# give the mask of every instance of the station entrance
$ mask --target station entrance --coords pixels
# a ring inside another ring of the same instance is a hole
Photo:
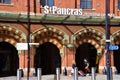
[[[41,68],[42,70],[42,75],[53,74],[57,73],[56,72],[56,68],[59,67],[60,67],[61,70],[61,59],[60,52],[56,45],[53,44],[49,42],[45,42],[47,43],[44,43],[41,45],[36,49],[36,53],[34,59],[35,62],[34,63],[35,70],[37,70],[37,68]]]
[[[19,67],[19,61],[18,54],[16,53],[18,53],[15,47],[9,43],[7,42],[0,42],[0,77],[12,76],[16,76],[17,74],[17,70]]]
[[[75,58],[77,68],[78,66],[78,70],[80,70],[85,71],[84,66],[84,59],[87,59],[89,61],[90,65],[89,69],[90,68],[91,70],[91,67],[96,67],[97,68],[98,64],[97,66],[96,61],[97,57],[96,59],[97,55],[97,51],[95,47],[89,43],[84,43],[80,45],[79,46],[76,51]],[[96,69],[96,73],[97,71],[98,69]]]
[[[119,47],[119,49],[117,50],[112,51],[115,53],[113,53],[114,57],[114,66],[116,67],[117,71],[117,73],[120,73],[120,61],[119,63],[120,59],[120,44],[118,45]]]

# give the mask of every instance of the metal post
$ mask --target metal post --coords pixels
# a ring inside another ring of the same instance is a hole
[[[21,69],[17,69],[17,80],[21,80],[22,74]]]
[[[74,69],[74,80],[78,80],[78,68],[76,66]]]
[[[29,46],[30,40],[30,0],[27,0],[27,5],[28,9],[27,12],[28,24],[27,30],[28,32],[27,39],[28,49],[28,53],[27,60],[28,58],[27,67],[28,65],[27,74],[27,80],[29,80],[30,67],[30,44]]]
[[[56,68],[56,80],[60,80],[60,68]]]
[[[93,66],[91,69],[92,77],[91,75],[91,80],[96,80],[96,76],[95,69]]]
[[[109,24],[108,26],[109,18],[108,14],[109,10],[109,0],[106,0],[106,8],[105,13],[106,11],[106,17],[105,15],[106,19],[105,27],[106,29],[106,51],[107,49],[106,56],[106,60],[107,74],[107,80],[111,80],[110,73],[110,66],[109,53],[109,47],[110,41],[109,43],[110,38],[109,33],[110,35],[109,28]]]
[[[112,72],[112,68],[110,68],[110,73],[111,79],[109,80],[113,80]]]
[[[56,78],[56,74],[54,74],[54,80],[58,80]]]
[[[41,72],[42,72],[40,67],[39,69],[38,67],[37,72],[37,80],[41,80]]]

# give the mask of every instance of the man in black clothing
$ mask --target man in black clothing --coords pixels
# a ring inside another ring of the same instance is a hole
[[[85,67],[84,66],[85,71],[85,75],[86,74],[90,73],[89,64],[88,60],[86,59],[84,59],[84,63]]]

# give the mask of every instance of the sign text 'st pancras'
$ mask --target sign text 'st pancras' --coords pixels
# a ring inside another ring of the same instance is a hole
[[[47,14],[53,14],[66,15],[82,15],[82,9],[78,9],[68,8],[59,8],[55,6],[50,7],[48,6],[44,6],[44,13]]]

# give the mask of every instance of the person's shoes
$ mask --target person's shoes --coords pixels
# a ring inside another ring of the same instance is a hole
[[[91,74],[87,73],[86,76],[91,76]]]

